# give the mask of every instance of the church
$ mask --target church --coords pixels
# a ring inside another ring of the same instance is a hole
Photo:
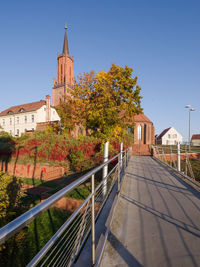
[[[65,26],[65,32],[64,36],[63,49],[61,54],[57,53],[57,78],[53,78],[52,97],[52,106],[51,103],[50,96],[48,95],[46,96],[46,100],[41,100],[36,102],[28,103],[16,106],[13,106],[5,110],[0,113],[0,131],[5,131],[14,136],[19,136],[25,132],[33,132],[37,130],[43,130],[48,127],[52,123],[61,121],[55,108],[57,106],[64,100],[64,96],[69,95],[73,89],[74,81],[74,57],[69,55],[69,50],[67,34],[67,26]],[[134,143],[136,146],[140,145],[145,145],[154,144],[154,127],[152,122],[143,114],[139,114],[134,116],[135,125],[134,132]],[[76,138],[78,135],[78,128],[77,126],[73,134]]]

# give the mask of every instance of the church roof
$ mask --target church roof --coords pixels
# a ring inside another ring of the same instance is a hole
[[[63,47],[63,54],[65,55],[69,55],[68,41],[67,38],[67,26],[65,26],[65,33]]]
[[[133,117],[135,122],[151,122],[148,118],[148,117],[143,114],[138,114]]]
[[[34,111],[40,108],[44,105],[46,105],[46,101],[44,100],[40,100],[40,101],[29,103],[24,104],[15,106],[13,106],[5,110],[0,113],[0,116],[4,116],[8,114],[14,114],[22,112],[25,112]]]

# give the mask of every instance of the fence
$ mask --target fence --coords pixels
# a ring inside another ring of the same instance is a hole
[[[153,146],[152,148],[154,157],[158,158],[158,159],[171,167],[176,169],[183,174],[188,177],[193,178],[191,179],[200,181],[200,151],[190,150],[189,151],[187,146],[180,146],[179,144],[176,146]]]
[[[0,244],[2,244],[18,233],[22,229],[39,216],[46,211],[62,198],[68,193],[86,183],[90,189],[90,193],[82,203],[64,223],[43,247],[32,259],[27,266],[71,266],[76,259],[88,236],[91,230],[92,257],[91,262],[93,267],[96,261],[95,254],[95,221],[100,213],[102,208],[114,185],[117,183],[118,191],[120,190],[122,174],[126,167],[129,157],[129,152],[127,149],[126,151],[122,151],[117,155],[107,161],[64,188],[47,199],[0,229]],[[95,176],[106,167],[109,166],[109,172],[99,183],[95,177]]]

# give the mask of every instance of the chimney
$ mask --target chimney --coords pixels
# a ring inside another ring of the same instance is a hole
[[[51,107],[50,103],[51,101],[51,97],[48,95],[46,95],[46,121],[49,122],[50,122]]]

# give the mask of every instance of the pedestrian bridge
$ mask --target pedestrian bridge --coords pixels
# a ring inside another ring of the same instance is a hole
[[[158,160],[150,156],[132,156],[128,159],[126,151],[124,155],[115,155],[114,160],[119,159],[115,166],[98,186],[94,185],[95,172],[106,166],[105,163],[66,188],[57,193],[0,230],[0,238],[1,244],[23,227],[65,194],[91,177],[92,189],[91,193],[79,208],[56,233],[28,265],[31,266],[107,266],[163,266],[200,266],[200,193],[183,180],[178,172],[169,166],[165,165]]]
[[[200,193],[187,184],[168,167],[166,167],[149,156],[133,156],[129,162],[123,182],[118,202],[113,217],[113,219],[105,248],[102,257],[101,266],[193,266],[200,266]]]

